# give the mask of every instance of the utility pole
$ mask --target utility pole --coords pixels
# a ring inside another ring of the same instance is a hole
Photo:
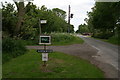
[[[68,33],[70,33],[70,8],[71,8],[69,4],[68,15]]]
[[[71,8],[69,4],[68,15],[68,32],[69,34],[71,30],[70,29],[70,25],[71,27],[70,23],[70,19],[73,18],[73,14],[71,14]]]

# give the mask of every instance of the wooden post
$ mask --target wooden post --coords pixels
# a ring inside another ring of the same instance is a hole
[[[42,32],[40,31],[42,31],[41,28],[41,22],[39,18],[39,28],[40,34],[39,32],[40,36]]]
[[[46,44],[44,44],[44,49],[46,52]],[[46,67],[46,62],[45,60],[43,66]]]

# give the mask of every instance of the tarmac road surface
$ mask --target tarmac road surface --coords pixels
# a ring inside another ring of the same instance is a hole
[[[120,58],[120,54],[119,56],[118,53],[120,51],[118,51],[120,48],[120,46],[118,46],[105,42],[91,38],[86,36],[78,35],[80,37],[84,40],[85,40],[86,44],[87,43],[98,50],[98,52],[96,56],[92,56],[95,58],[100,61],[105,62],[103,63],[107,63],[111,65],[116,68],[116,69],[120,71],[120,68],[118,67],[119,59],[117,58]]]

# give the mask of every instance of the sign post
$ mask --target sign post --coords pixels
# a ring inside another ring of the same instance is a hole
[[[48,60],[48,53],[53,52],[53,50],[47,49],[46,50],[46,45],[52,44],[51,43],[51,36],[45,36],[41,35],[39,38],[39,44],[43,44],[44,45],[44,49],[37,50],[37,52],[41,52],[42,54],[42,61],[44,62],[43,66],[46,67],[46,63]]]
[[[47,20],[40,20],[39,18],[39,27],[40,33],[39,40],[39,44],[43,44],[44,45],[44,49],[37,50],[38,54],[39,52],[42,53],[42,61],[44,62],[43,66],[46,67],[46,63],[48,60],[48,53],[54,52],[53,51],[53,50],[48,49],[50,50],[46,49],[46,45],[52,44],[51,43],[51,36],[47,36],[43,35],[45,36],[41,35],[42,34],[41,25],[42,24],[46,24],[47,22]]]
[[[39,24],[40,36],[42,32],[41,24],[46,24],[47,22],[47,20],[43,20],[39,19]]]

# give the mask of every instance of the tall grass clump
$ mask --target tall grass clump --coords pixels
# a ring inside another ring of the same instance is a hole
[[[52,44],[55,45],[63,45],[76,44],[80,44],[78,43],[82,44],[84,41],[80,38],[76,36],[72,35],[74,34],[62,33],[56,33],[52,34],[54,33],[51,34],[52,40]]]
[[[27,50],[24,45],[24,43],[20,40],[15,40],[11,38],[3,38],[2,43],[2,50],[3,54],[2,55],[2,62],[4,63],[10,60],[11,59],[24,54]]]

